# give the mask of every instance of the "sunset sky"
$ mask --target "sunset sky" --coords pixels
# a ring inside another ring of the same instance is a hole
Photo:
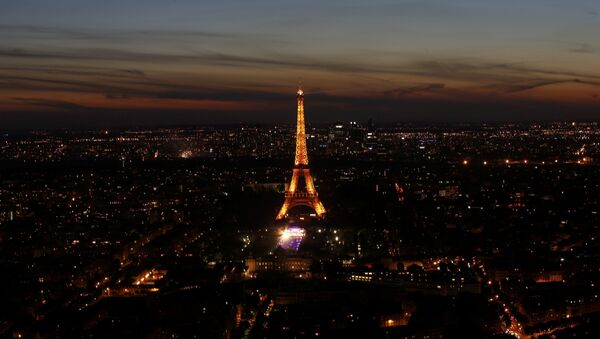
[[[369,1],[201,0],[97,0],[0,0],[0,128],[74,127],[249,122],[268,123],[294,121],[295,86],[299,78],[305,83],[307,120],[314,123],[373,118],[377,122],[404,121],[495,121],[499,120],[600,119],[600,0],[463,0]]]

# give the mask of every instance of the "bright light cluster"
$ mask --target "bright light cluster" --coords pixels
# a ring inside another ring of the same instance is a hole
[[[305,235],[305,229],[298,227],[289,227],[280,231],[278,242],[278,246],[287,249],[293,249],[297,251]]]
[[[191,158],[193,154],[194,153],[190,150],[185,150],[180,153],[180,157],[184,159]]]
[[[280,239],[283,240],[288,240],[293,237],[304,237],[305,233],[305,230],[301,228],[293,227],[291,228],[287,228],[281,231],[280,235]]]

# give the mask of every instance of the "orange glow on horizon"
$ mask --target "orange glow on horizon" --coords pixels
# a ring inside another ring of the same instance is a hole
[[[353,99],[389,107],[390,102],[411,103],[418,106],[421,102],[436,103],[457,103],[465,105],[485,103],[491,101],[508,104],[520,105],[524,102],[539,103],[556,103],[586,107],[600,105],[600,86],[583,82],[563,82],[515,92],[500,92],[496,90],[463,82],[449,81],[446,85],[431,89],[412,89],[406,78],[402,83],[406,90],[401,88],[396,92],[380,85],[367,88],[362,87],[350,88],[343,91],[335,90],[345,86],[336,82],[343,81],[342,77],[333,76],[327,81],[322,81],[332,89],[322,91],[333,99],[321,98],[319,104],[321,109],[336,110],[347,110],[356,109]],[[207,99],[201,98],[162,98],[151,90],[141,85],[136,89],[130,89],[134,93],[138,92],[143,94],[111,98],[105,93],[71,91],[67,88],[56,91],[49,87],[48,90],[0,90],[0,110],[13,112],[24,111],[46,111],[53,112],[89,109],[174,110],[181,110],[249,112],[273,111],[279,104],[282,110],[286,109],[286,104],[258,96],[252,100],[252,94],[248,94],[248,99],[241,99],[236,96],[238,90],[234,87],[219,89],[222,99],[210,99],[210,93],[206,94]],[[276,85],[259,90],[274,96],[287,95],[281,90],[274,89]],[[172,81],[177,87],[185,86],[191,80],[182,78],[182,84]],[[420,79],[412,77],[414,81],[432,81],[437,79]],[[227,98],[223,93],[231,93],[231,99]],[[352,99],[341,100],[336,97]]]

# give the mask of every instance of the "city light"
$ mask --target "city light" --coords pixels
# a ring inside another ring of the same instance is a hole
[[[185,150],[181,152],[180,155],[181,158],[186,159],[192,157],[193,153],[191,150]]]
[[[286,249],[292,249],[296,251],[298,250],[305,236],[305,232],[304,228],[291,226],[280,230],[278,239],[277,246]]]

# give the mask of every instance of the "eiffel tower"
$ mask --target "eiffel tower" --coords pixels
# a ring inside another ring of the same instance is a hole
[[[279,212],[276,217],[276,220],[280,220],[287,216],[288,211],[297,206],[306,206],[314,210],[318,218],[323,218],[326,211],[317,194],[308,164],[304,115],[304,93],[300,84],[297,91],[297,122],[296,143],[295,162],[294,164],[292,178],[288,188],[285,193],[285,200]],[[300,178],[304,178],[304,189],[300,188]]]

